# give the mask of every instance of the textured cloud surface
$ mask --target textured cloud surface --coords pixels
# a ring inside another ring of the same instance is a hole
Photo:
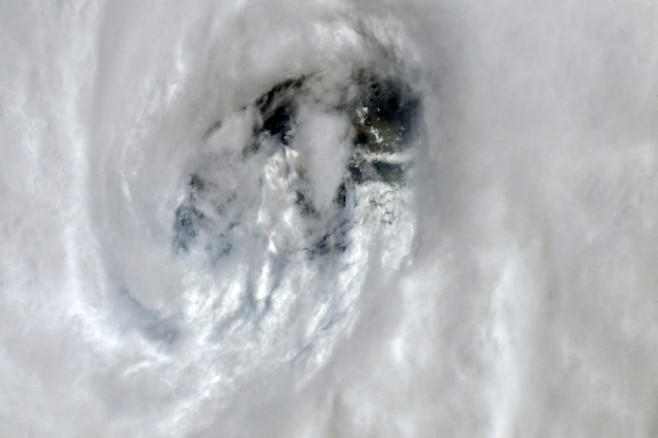
[[[657,436],[658,430],[658,5],[651,1],[307,1],[202,1],[192,2],[0,2],[0,437],[503,437]]]

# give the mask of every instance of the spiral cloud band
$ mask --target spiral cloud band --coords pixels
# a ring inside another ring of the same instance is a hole
[[[0,437],[654,437],[658,432],[658,5],[652,1],[548,1],[254,0],[173,2],[0,0]]]

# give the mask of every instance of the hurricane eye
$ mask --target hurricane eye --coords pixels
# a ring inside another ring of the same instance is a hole
[[[406,184],[406,175],[413,163],[408,151],[415,142],[419,101],[407,84],[400,79],[366,71],[357,71],[346,83],[336,84],[336,94],[346,96],[348,87],[358,90],[352,97],[328,104],[317,91],[322,78],[312,75],[291,78],[277,83],[247,106],[255,114],[250,138],[237,162],[229,165],[225,159],[205,157],[198,170],[188,178],[186,199],[176,208],[174,226],[174,245],[177,251],[187,252],[195,247],[203,247],[216,260],[232,251],[238,226],[245,219],[283,214],[270,211],[258,204],[265,197],[276,197],[279,201],[275,208],[300,217],[299,227],[304,230],[297,234],[291,231],[287,248],[291,251],[302,251],[312,257],[343,252],[349,245],[349,224],[354,222],[354,208],[361,202],[357,193],[362,185],[381,184],[373,192],[396,190]],[[319,120],[345,120],[347,152],[339,178],[330,189],[333,193],[332,208],[321,208],[315,202],[319,184],[328,187],[321,177],[310,172],[328,172],[324,162],[308,168],[308,153],[315,148],[299,142],[325,142],[329,132],[326,124],[315,125],[309,111],[318,111]],[[223,125],[218,122],[216,136],[231,135],[222,131]],[[269,186],[278,187],[276,194],[266,192]],[[294,138],[301,129],[304,139]]]

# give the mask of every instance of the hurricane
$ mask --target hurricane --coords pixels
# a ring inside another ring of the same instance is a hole
[[[653,437],[658,428],[658,2],[636,0],[624,2],[554,1],[351,0],[21,1],[4,0],[0,10],[0,437]]]

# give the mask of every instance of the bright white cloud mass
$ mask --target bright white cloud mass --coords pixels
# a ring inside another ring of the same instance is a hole
[[[658,3],[651,1],[493,1],[201,0],[192,2],[120,1],[0,1],[0,437],[658,437]]]

